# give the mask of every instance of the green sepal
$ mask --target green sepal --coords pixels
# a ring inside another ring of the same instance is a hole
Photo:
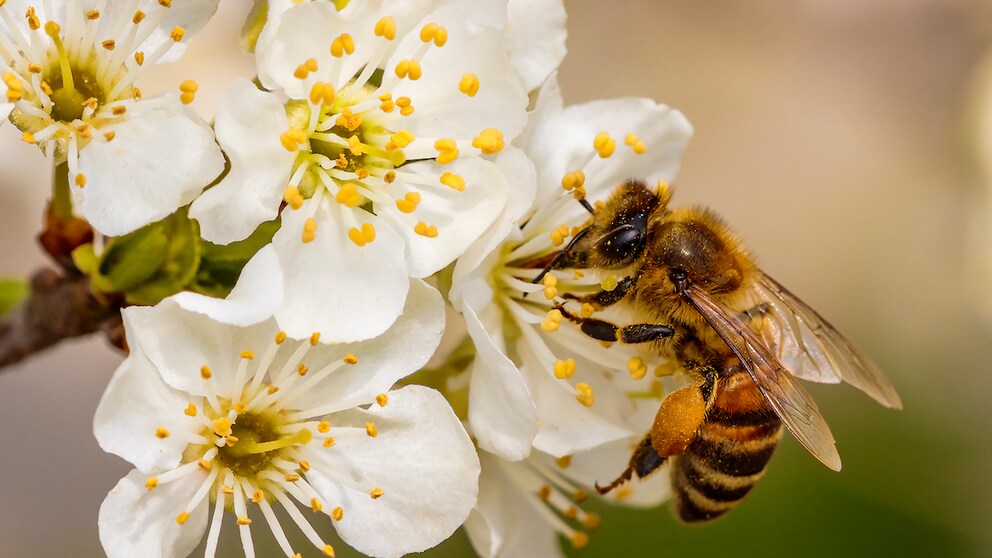
[[[30,292],[30,287],[26,281],[15,279],[0,279],[0,316],[4,315],[13,308],[20,304],[26,298]]]
[[[171,216],[152,225],[160,225],[160,233],[165,239],[164,254],[158,266],[152,268],[152,273],[141,284],[118,290],[124,292],[126,301],[131,304],[146,305],[153,305],[165,298],[183,290],[193,281],[199,266],[201,255],[201,242],[197,222],[188,218],[188,209],[184,207]]]
[[[191,289],[214,297],[226,297],[233,288],[238,279],[245,264],[263,247],[271,242],[273,236],[280,226],[279,218],[263,223],[246,239],[226,245],[217,245],[203,240],[200,264]]]

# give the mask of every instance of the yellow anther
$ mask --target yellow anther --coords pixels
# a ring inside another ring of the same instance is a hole
[[[580,504],[587,500],[590,494],[584,489],[578,488],[572,495],[573,501]]]
[[[554,376],[558,379],[567,379],[573,376],[576,370],[576,361],[571,358],[564,360],[559,359],[555,361],[553,368]]]
[[[190,517],[190,513],[188,512],[182,512],[176,517],[176,521],[179,525],[183,525],[188,519]]]
[[[306,364],[302,363],[298,365],[297,370],[297,374],[301,376],[303,376],[307,374],[309,370],[309,368]]]
[[[375,488],[370,491],[370,495],[372,499],[376,499],[380,498],[383,494],[383,490],[379,488]]]
[[[298,150],[300,146],[306,142],[308,138],[306,132],[298,128],[292,128],[280,135],[280,140],[284,148],[291,152],[294,152]]]
[[[597,134],[594,139],[593,144],[594,149],[596,150],[601,158],[606,158],[612,155],[616,147],[616,140],[611,137],[607,132],[604,131]]]
[[[591,530],[596,529],[600,526],[601,522],[600,516],[595,513],[588,513],[584,519],[582,520],[582,524],[585,529]]]
[[[304,199],[299,190],[296,186],[288,186],[284,192],[283,200],[293,209],[297,210],[301,208],[304,202]],[[283,332],[283,339],[285,339],[285,335]],[[277,340],[277,344],[282,342]]]
[[[319,513],[323,508],[322,503],[316,498],[312,498],[310,502],[312,511],[315,513]]]
[[[569,538],[571,544],[573,548],[577,549],[581,549],[588,545],[589,541],[589,536],[585,532],[575,531]]]
[[[355,49],[355,44],[351,35],[346,33],[339,36],[332,41],[330,48],[331,55],[335,57],[340,58],[346,54],[351,55]]]
[[[103,40],[101,44],[103,48],[109,51],[113,51],[114,50],[116,46],[116,42],[112,39],[107,39],[109,40]]]
[[[377,36],[382,37],[388,40],[395,40],[397,25],[395,19],[391,16],[386,16],[377,21],[374,28],[374,34]]]
[[[564,455],[564,456],[557,458],[555,462],[557,466],[564,469],[569,467],[571,463],[572,459],[572,455]]]
[[[31,73],[35,74],[39,74],[41,73],[43,68],[39,64],[29,63],[27,66],[27,70]]]
[[[464,178],[457,174],[449,172],[444,172],[440,177],[440,182],[444,185],[462,193],[465,189],[466,184]]]
[[[158,0],[159,5],[160,5],[165,8],[171,8],[172,6],[172,0]]]
[[[550,333],[557,331],[560,327],[561,317],[560,311],[556,310],[548,311],[547,319],[541,322],[541,326],[543,330]]]
[[[434,238],[438,236],[438,230],[436,226],[432,225],[427,225],[425,222],[421,221],[414,226],[414,232],[419,235],[429,238]]]
[[[377,395],[375,399],[376,403],[381,407],[385,407],[387,405],[389,398],[387,394],[383,393]]]
[[[351,365],[357,364],[358,362],[358,358],[353,354],[349,353],[342,359],[344,363]]]
[[[390,184],[394,182],[396,177],[396,173],[393,171],[387,171],[383,176],[383,181],[387,183],[388,184]]]
[[[225,442],[227,446],[234,446],[239,440],[240,439],[234,436],[228,436],[225,438]]]
[[[557,297],[558,293],[558,289],[552,286],[550,287],[546,287],[542,290],[544,295],[547,300],[553,300]]]
[[[575,386],[576,392],[576,399],[583,405],[590,408],[594,403],[595,399],[593,391],[589,384],[580,382]]]
[[[30,29],[34,31],[38,30],[41,26],[40,20],[37,16],[34,7],[29,7],[25,16],[27,20]],[[57,23],[54,28],[58,29]]]
[[[459,153],[455,139],[446,138],[436,140],[434,147],[439,153],[436,159],[438,163],[443,164],[449,163],[455,160]]]
[[[322,421],[318,423],[317,428],[318,432],[323,433],[328,433],[331,427],[331,423],[328,421]]]
[[[395,100],[396,105],[400,107],[406,107],[411,105],[412,101],[409,97],[401,96]]]
[[[243,414],[247,409],[247,404],[242,401],[239,401],[239,402],[235,404],[233,408],[237,414]]]
[[[608,291],[613,291],[618,285],[618,280],[616,276],[612,275],[608,275],[602,280],[600,285],[603,290]]]
[[[584,318],[590,318],[595,311],[595,308],[591,304],[587,303],[583,303],[580,310],[580,316]]]
[[[335,439],[332,437],[328,437],[328,438],[324,440],[323,445],[324,448],[332,447],[335,443]]]
[[[74,182],[76,186],[81,188],[85,186],[87,182],[86,175],[82,173],[78,173],[74,178]]]
[[[134,87],[132,91],[132,97],[135,101],[139,100],[143,97],[143,93],[142,92],[138,87]]]
[[[343,517],[343,510],[341,507],[337,507],[332,511],[331,516],[335,521],[339,521],[344,518]]]
[[[205,365],[203,365],[200,370],[200,374],[202,379],[207,380],[205,379],[210,379],[212,376],[212,371],[209,366]]]
[[[302,477],[298,474],[294,473],[288,473],[284,475],[284,479],[288,482],[294,483],[299,481]]]
[[[564,510],[563,515],[566,518],[572,520],[576,520],[578,516],[579,511],[577,507],[573,506],[569,506],[568,508]]]
[[[358,168],[355,172],[358,179],[363,180],[367,179],[369,175],[370,174],[368,170],[364,168]]]
[[[502,150],[505,146],[503,135],[498,129],[492,128],[486,128],[477,136],[472,140],[472,146],[481,150],[483,154],[490,155],[497,153]]]
[[[196,416],[198,411],[196,405],[192,403],[189,403],[187,407],[184,411],[184,414],[191,417],[195,417]]]
[[[301,458],[298,462],[301,471],[305,473],[309,471],[311,467],[310,463],[306,460]]]
[[[422,69],[419,61],[415,59],[403,59],[395,66],[395,73],[398,78],[408,78],[414,81],[419,79],[422,75]]]
[[[94,20],[99,19],[100,15],[101,15],[99,11],[99,10],[94,9],[89,11],[85,14],[86,19],[90,20]]]
[[[335,556],[335,552],[332,546],[328,544],[325,544],[321,549],[323,554],[329,558],[334,558]]]
[[[558,285],[558,279],[555,275],[551,273],[546,273],[543,279],[543,284],[547,287],[552,287]]]
[[[222,485],[222,489],[223,493],[228,495],[232,495],[234,492],[233,488],[226,485]]]
[[[353,155],[358,156],[362,155],[364,152],[364,146],[362,143],[360,138],[356,135],[353,135],[348,139],[349,149]]]
[[[240,358],[249,360],[253,360],[255,355],[253,351],[249,350],[245,350],[239,353]]]
[[[150,491],[157,487],[158,483],[158,481],[157,477],[152,476],[154,477],[149,477],[146,481],[145,485],[146,489]]]
[[[569,192],[576,187],[584,187],[585,178],[584,171],[578,171],[566,172],[561,181],[562,188]]]
[[[392,145],[398,148],[404,148],[414,141],[415,137],[414,133],[412,131],[403,129],[391,135],[389,141],[392,142]]]
[[[625,143],[630,146],[631,146],[635,154],[643,154],[646,150],[646,146],[642,140],[634,133],[628,133],[625,139]]]
[[[114,106],[111,110],[112,114],[115,116],[121,116],[126,113],[127,109],[125,106],[117,105],[119,106]]]
[[[335,125],[343,127],[350,131],[356,130],[361,124],[363,120],[363,116],[362,113],[354,114],[350,107],[345,107],[335,121]]]
[[[335,90],[332,84],[317,81],[313,84],[308,97],[311,104],[319,106],[322,105],[331,105],[334,103],[336,96]]]
[[[252,502],[256,503],[257,504],[261,502],[264,498],[264,493],[262,490],[258,489],[253,493],[251,498]]]
[[[155,436],[161,439],[165,439],[165,438],[169,437],[170,433],[169,432],[166,428],[162,427],[158,427],[155,432]]]
[[[286,332],[282,331],[280,331],[275,335],[274,340],[277,345],[280,345],[286,340],[287,336]]]
[[[365,428],[368,436],[374,438],[378,436],[378,432],[373,422],[369,422],[365,424]]]
[[[316,346],[318,343],[321,336],[320,332],[313,332],[309,338],[309,342],[311,346]]]
[[[138,66],[142,66],[145,58],[145,55],[143,51],[136,51],[134,54],[134,59],[136,63]]]
[[[359,193],[355,184],[351,183],[346,183],[345,185],[341,186],[335,196],[336,201],[341,204],[352,208],[360,206],[366,199]]]
[[[228,417],[222,417],[212,421],[213,430],[216,435],[223,437],[230,436],[233,432],[232,425],[233,427],[233,422]]]
[[[84,101],[83,104],[84,106],[91,109],[95,110],[98,106],[98,101],[95,97],[91,97]]]
[[[236,523],[240,526],[247,526],[251,524],[252,523],[251,519],[246,516],[239,516],[237,519]]]
[[[309,72],[316,72],[318,68],[318,62],[313,58],[308,58],[304,63],[304,65]]]
[[[359,247],[363,246],[375,240],[376,236],[375,229],[373,225],[369,223],[365,223],[361,225],[361,229],[353,228],[349,229],[348,234],[350,240]]]
[[[440,26],[436,23],[431,22],[427,24],[421,29],[420,38],[425,44],[433,41],[436,46],[441,47],[447,42],[448,34],[446,28]]]
[[[560,246],[564,244],[565,238],[560,228],[552,231],[549,234],[552,244],[556,247]]]
[[[643,378],[647,375],[648,367],[641,358],[634,356],[629,359],[627,363],[627,368],[632,379],[638,380]]]
[[[550,498],[551,494],[551,490],[550,486],[546,485],[542,485],[538,491],[538,495],[541,500],[546,501]]]
[[[269,385],[267,389],[267,393],[270,395],[274,394],[278,392],[280,388],[277,386],[273,385]]]
[[[405,105],[407,106],[402,106],[399,111],[402,116],[408,116],[414,113],[415,108],[411,105]]]
[[[181,27],[178,26],[173,28],[169,35],[172,40],[177,43],[181,41],[184,38],[185,30]]]
[[[411,213],[415,211],[421,200],[421,195],[416,192],[409,192],[401,199],[396,199],[396,206],[402,213]]]
[[[22,133],[22,140],[27,143],[31,143],[32,144],[36,142],[36,140],[34,136],[29,132],[26,131]]]
[[[145,19],[146,15],[143,11],[137,10],[133,15],[132,19],[132,23],[136,25],[140,23]]]

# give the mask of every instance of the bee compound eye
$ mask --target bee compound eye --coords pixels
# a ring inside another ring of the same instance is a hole
[[[602,237],[597,243],[597,250],[605,257],[614,263],[628,263],[640,256],[645,244],[645,235],[643,230],[630,224],[617,227]]]

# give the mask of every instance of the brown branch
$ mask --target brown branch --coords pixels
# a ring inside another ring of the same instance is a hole
[[[119,320],[119,310],[117,305],[98,300],[91,292],[88,278],[76,272],[60,273],[50,269],[44,269],[35,273],[31,281],[31,292],[21,305],[5,314],[0,322],[0,368],[10,365],[54,345],[63,340],[114,328],[115,320]]]

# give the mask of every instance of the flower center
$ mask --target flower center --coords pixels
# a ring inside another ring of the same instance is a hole
[[[293,446],[305,444],[313,437],[309,429],[300,429],[289,435],[280,434],[279,429],[286,422],[281,413],[255,413],[238,416],[234,425],[226,418],[214,419],[214,433],[220,435],[230,430],[230,434],[226,435],[226,444],[218,450],[217,462],[231,471],[238,477],[249,478],[256,478],[262,473],[273,468],[274,460],[287,457],[284,450]]]

